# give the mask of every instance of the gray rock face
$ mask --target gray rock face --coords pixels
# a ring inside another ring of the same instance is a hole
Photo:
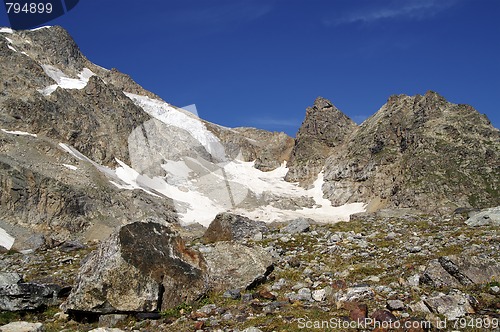
[[[468,299],[467,296],[459,291],[453,291],[448,294],[439,293],[438,295],[429,298],[423,301],[433,312],[444,315],[447,319],[452,321],[465,316],[468,314],[473,314],[475,312]]]
[[[33,323],[18,321],[20,322],[12,322],[8,324],[1,326],[0,327],[0,332],[41,332],[45,331],[45,330],[42,323]]]
[[[309,183],[314,180],[323,167],[326,159],[333,149],[343,143],[349,135],[357,129],[357,125],[349,118],[335,107],[330,101],[319,96],[315,101],[312,107],[307,108],[305,119],[300,128],[297,134],[289,165],[289,171],[286,176],[286,180],[292,182],[302,182]]]
[[[437,260],[432,260],[423,274],[422,278],[422,282],[429,284],[437,288],[466,286],[486,284],[500,275],[500,264],[494,260],[490,259],[475,257],[465,257],[452,255],[454,256],[441,257]]]
[[[479,208],[498,204],[500,179],[500,132],[492,126],[488,119],[469,106],[452,104],[434,92],[428,92],[423,96],[392,96],[378,112],[363,123],[355,133],[351,135],[344,145],[333,152],[326,162],[323,191],[333,204],[340,205],[350,202],[361,202],[372,203],[368,208],[374,210],[382,207],[417,208],[427,211],[452,211],[458,207],[470,207]]]
[[[252,128],[243,127],[228,129],[205,122],[208,129],[216,135],[224,146],[229,159],[241,158],[245,161],[255,161],[255,167],[262,171],[270,171],[275,169],[280,166],[283,162],[289,160],[294,143],[293,139],[284,133],[270,132],[263,130]]]
[[[492,208],[483,210],[472,216],[465,223],[470,226],[479,226],[500,225],[500,206]]]
[[[249,289],[261,282],[271,273],[274,267],[273,260],[266,250],[257,247],[251,248],[237,243],[219,242],[203,254],[207,263],[212,286],[214,290],[222,291],[228,289]]]
[[[183,240],[167,227],[151,221],[137,222],[122,227],[100,246],[98,250],[88,257],[79,272],[75,287],[62,307],[66,311],[79,311],[103,313],[126,312],[149,312],[167,309],[183,303],[192,302],[204,294],[208,289],[208,281],[206,277],[207,265],[199,253],[185,248]]]
[[[240,240],[246,238],[251,238],[259,233],[263,233],[267,231],[267,227],[265,223],[261,221],[255,221],[245,217],[229,213],[219,213],[211,223],[203,236],[203,240],[207,243],[210,243],[220,241],[225,241]]]
[[[142,191],[121,191],[109,182],[108,178],[100,172],[89,162],[73,158],[59,147],[57,143],[47,138],[38,138],[10,135],[0,131],[0,140],[2,144],[2,153],[0,157],[0,212],[4,225],[15,238],[14,248],[20,250],[39,246],[38,241],[33,241],[32,233],[44,234],[47,239],[54,238],[61,242],[76,235],[80,235],[88,239],[105,239],[115,227],[139,219],[151,216],[175,223],[177,219],[173,212],[173,203],[170,199],[154,197]],[[74,165],[77,169],[72,171],[62,164]]]
[[[59,26],[32,31],[20,31],[9,34],[8,40],[0,33],[0,128],[36,133],[38,137],[10,135],[0,131],[0,213],[2,221],[15,227],[15,249],[33,248],[37,245],[29,243],[28,238],[35,233],[64,240],[83,231],[88,231],[91,238],[101,238],[99,232],[106,237],[114,227],[151,214],[153,209],[165,217],[173,209],[168,199],[159,200],[142,193],[120,192],[110,184],[104,175],[89,167],[89,163],[71,157],[58,146],[60,142],[71,145],[98,163],[110,166],[116,166],[115,157],[130,165],[128,138],[132,131],[151,118],[123,94],[123,90],[150,96],[155,96],[147,92],[125,75],[96,66],[84,57],[68,33]],[[50,96],[42,93],[43,89],[56,83],[42,68],[48,64],[75,80],[84,68],[90,69],[94,74],[82,90],[57,88]],[[68,170],[63,164],[74,165],[78,170]],[[9,49],[10,43],[18,52]]]
[[[294,234],[303,233],[309,231],[311,224],[311,219],[302,218],[298,218],[288,222],[288,224],[279,231],[283,233]]]
[[[61,287],[57,285],[50,285],[34,283],[28,283],[24,282],[19,274],[2,272],[0,275],[0,310],[9,311],[18,311],[35,310],[45,306],[52,306],[60,304],[61,300],[59,294]]]

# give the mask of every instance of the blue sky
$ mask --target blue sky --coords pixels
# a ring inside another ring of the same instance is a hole
[[[48,24],[62,26],[67,29],[90,60],[106,68],[116,68],[129,75],[144,87],[176,106],[196,104],[200,117],[225,126],[249,126],[284,132],[294,136],[304,117],[306,109],[318,95],[330,99],[337,107],[358,123],[377,111],[392,94],[422,94],[429,90],[436,91],[452,102],[470,104],[480,112],[485,113],[496,127],[500,126],[500,1],[496,0],[180,0],[81,0],[76,8]],[[0,25],[8,25],[4,10],[0,14]]]

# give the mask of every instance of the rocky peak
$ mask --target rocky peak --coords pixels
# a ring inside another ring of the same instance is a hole
[[[23,49],[27,53],[41,63],[72,70],[78,72],[82,70],[88,60],[81,52],[78,46],[68,32],[63,28],[59,26],[54,26],[33,30],[28,30],[19,32],[19,37],[25,41]]]
[[[357,126],[353,121],[338,109],[328,100],[322,97],[317,97],[313,106],[306,109],[306,116],[297,134],[294,147],[289,165],[290,169],[285,180],[293,182],[299,181],[307,184],[314,180],[322,168],[324,161],[332,148],[341,145],[344,141],[352,132],[356,130]]]
[[[297,140],[308,137],[314,140],[319,140],[328,146],[332,147],[336,146],[344,140],[346,133],[350,133],[356,126],[354,122],[338,109],[328,100],[322,97],[317,97],[313,106],[306,109],[306,117],[298,131],[297,136]]]
[[[391,96],[386,104],[375,114],[364,122],[345,144],[342,150],[332,154],[326,163],[325,184],[323,188],[327,196],[336,204],[340,205],[346,202],[367,202],[382,201],[391,206],[420,208],[425,210],[442,209],[453,209],[460,206],[475,207],[486,207],[498,201],[498,183],[500,168],[500,150],[498,130],[492,127],[488,119],[469,106],[453,104],[435,92],[430,91],[423,95],[409,96],[403,95]]]

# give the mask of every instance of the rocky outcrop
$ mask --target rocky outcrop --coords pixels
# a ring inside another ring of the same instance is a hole
[[[317,175],[323,168],[325,160],[332,151],[332,149],[342,144],[351,133],[356,130],[357,126],[354,122],[339,110],[328,100],[318,96],[312,107],[307,108],[305,119],[300,127],[295,140],[295,143],[289,165],[289,170],[285,179],[291,182],[304,182],[309,184],[316,179]]]
[[[229,213],[219,213],[211,223],[203,236],[204,242],[209,243],[221,241],[235,241],[253,237],[257,234],[266,232],[268,230],[266,224],[261,221],[255,221],[245,217]]]
[[[500,173],[500,132],[492,126],[488,119],[469,106],[449,103],[441,96],[434,92],[429,92],[424,95],[410,96],[400,95],[390,97],[387,103],[374,115],[365,121],[355,133],[351,135],[344,145],[335,151],[326,161],[323,191],[333,204],[339,205],[351,202],[361,202],[372,203],[368,208],[393,207],[405,208],[410,207],[427,211],[442,210],[452,211],[458,207],[472,207],[477,208],[497,205],[499,197]]]
[[[500,264],[494,260],[482,258],[457,256],[456,255],[440,257],[439,259],[430,261],[428,266],[421,277],[422,282],[431,285],[436,288],[441,288],[462,286],[481,285],[489,283],[500,275]]]
[[[189,303],[199,298],[207,292],[208,288],[207,267],[205,261],[201,255],[195,251],[186,248],[183,240],[169,228],[150,220],[143,222],[137,222],[123,226],[99,247],[97,251],[88,257],[79,272],[75,286],[68,299],[63,305],[64,310],[103,313],[126,312],[150,312],[163,310],[174,307],[182,303]]]
[[[244,161],[255,161],[255,167],[262,171],[270,171],[282,165],[284,161],[289,161],[294,142],[294,140],[283,132],[273,132],[252,128],[245,127],[233,128],[226,128],[205,122],[207,128],[217,136],[223,145],[229,160],[238,158]]]

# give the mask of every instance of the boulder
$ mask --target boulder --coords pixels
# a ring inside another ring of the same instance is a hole
[[[302,233],[310,231],[309,230],[311,225],[312,219],[299,217],[301,218],[299,218],[295,219],[288,222],[288,223],[285,227],[280,230],[281,233],[294,234]]]
[[[211,243],[219,241],[225,241],[240,240],[246,238],[251,238],[259,233],[263,233],[267,231],[267,227],[265,223],[260,221],[254,221],[248,218],[234,214],[228,213],[219,213],[209,226],[203,237],[204,243]]]
[[[444,315],[448,320],[455,320],[464,316],[475,313],[475,312],[468,300],[467,296],[459,291],[454,290],[448,294],[439,293],[437,295],[424,300],[425,304],[435,313]]]
[[[100,245],[98,249],[88,256],[80,269],[76,279],[76,284],[65,303],[60,307],[66,311],[74,311],[100,313],[151,312],[163,310],[174,307],[182,303],[189,303],[201,297],[208,289],[208,280],[206,276],[207,266],[202,256],[197,252],[186,248],[183,240],[171,228],[155,222],[151,218],[141,222],[136,222],[123,226]]]
[[[459,287],[460,285],[457,280],[450,275],[441,265],[437,259],[434,259],[429,262],[423,274],[420,278],[420,280],[422,283],[430,285],[435,288],[455,287]]]
[[[261,282],[271,273],[274,267],[273,260],[267,251],[259,247],[252,248],[237,243],[223,242],[218,242],[213,246],[204,251],[204,256],[207,264],[211,282],[213,289],[220,291],[230,289],[249,289]]]
[[[471,216],[465,223],[470,226],[486,226],[493,225],[500,226],[500,206],[498,206],[493,208],[485,209]]]
[[[4,325],[0,327],[0,332],[41,332],[45,331],[42,323],[32,323],[21,321],[17,321],[19,322],[12,322],[8,324]]]
[[[45,306],[51,306],[61,304],[60,296],[61,287],[54,284],[44,284],[29,282],[31,283],[24,282],[21,276],[16,273],[2,272],[0,275],[0,310],[9,311],[16,311],[35,310]]]
[[[422,277],[422,282],[429,284],[436,288],[465,286],[486,284],[492,280],[498,279],[500,275],[500,264],[495,260],[473,256],[466,257],[462,256],[451,255],[442,257],[436,260],[431,260]]]

